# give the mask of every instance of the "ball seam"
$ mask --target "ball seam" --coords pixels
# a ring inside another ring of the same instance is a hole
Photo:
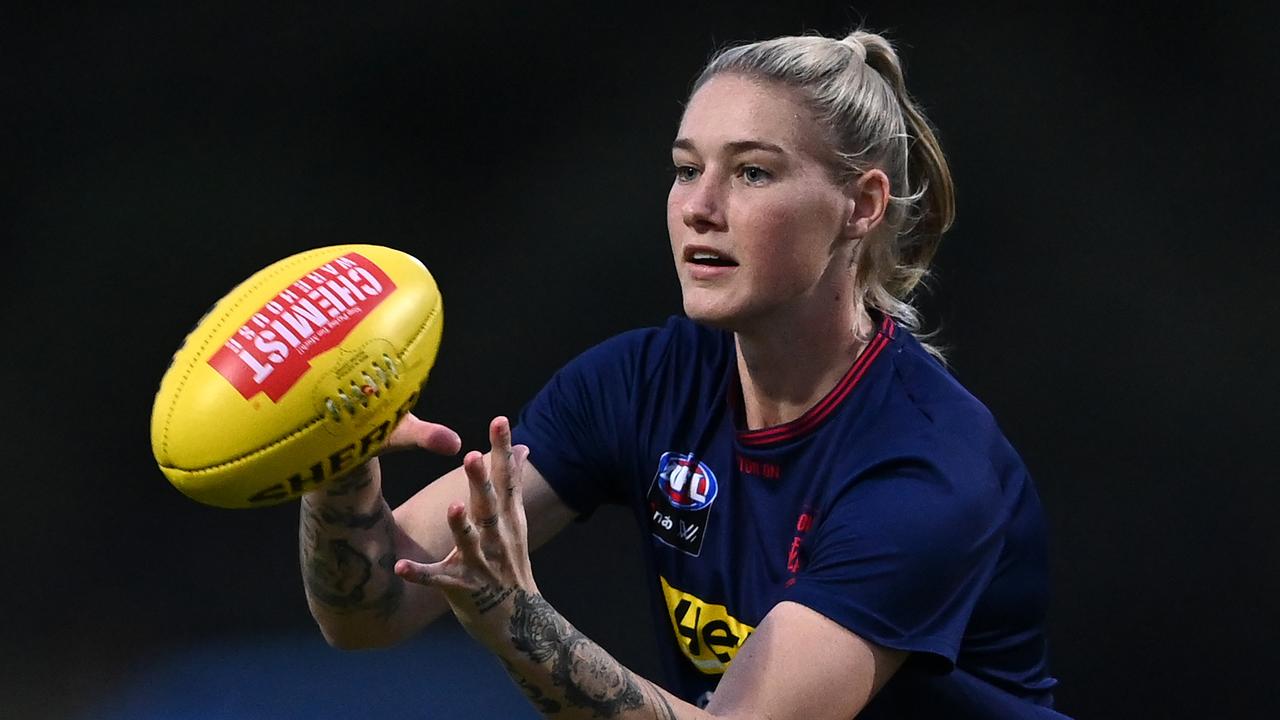
[[[161,465],[164,469],[178,471],[194,475],[218,471],[234,465],[242,463],[256,456],[269,451],[295,437],[309,430],[324,420],[323,415],[312,419],[302,426],[268,444],[249,452],[221,462],[217,464],[195,468],[186,468],[174,465]]]

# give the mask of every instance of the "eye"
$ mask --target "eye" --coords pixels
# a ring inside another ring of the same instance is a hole
[[[697,178],[699,171],[697,168],[689,165],[677,165],[675,168],[675,178],[677,183],[685,183],[690,182]]]
[[[746,165],[741,168],[739,173],[746,182],[751,185],[761,185],[772,179],[772,175],[766,170],[758,166],[750,165]]]

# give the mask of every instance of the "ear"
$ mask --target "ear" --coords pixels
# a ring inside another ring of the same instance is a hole
[[[859,240],[870,234],[883,220],[890,198],[890,184],[886,174],[880,168],[871,168],[849,183],[846,194],[850,205],[850,213],[846,225],[846,237]]]

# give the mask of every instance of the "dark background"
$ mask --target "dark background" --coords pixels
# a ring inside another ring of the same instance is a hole
[[[179,496],[154,467],[148,444],[149,405],[170,354],[204,308],[251,271],[301,249],[347,242],[381,243],[414,252],[434,271],[447,302],[445,344],[418,412],[459,429],[469,447],[481,446],[488,417],[517,411],[559,365],[598,340],[680,311],[663,220],[671,141],[691,78],[721,44],[813,30],[839,35],[859,22],[892,32],[907,63],[909,85],[939,127],[958,183],[959,221],[939,252],[927,317],[942,329],[957,376],[991,407],[1035,474],[1051,526],[1055,591],[1050,628],[1061,709],[1081,717],[1265,717],[1280,707],[1273,669],[1280,622],[1274,448],[1277,248],[1277,12],[1243,5],[967,9],[906,3],[755,5],[648,4],[633,10],[549,1],[533,9],[474,1],[385,4],[374,10],[311,4],[248,10],[219,5],[3,10],[2,214],[7,276],[3,297],[6,457],[0,716],[99,718],[133,692],[132,716],[167,716],[155,694],[159,667],[252,666],[255,649],[284,642],[294,669],[264,673],[261,686],[324,718],[347,664],[393,662],[398,670],[351,685],[350,696],[385,697],[383,682],[411,682],[426,699],[447,692],[427,654],[370,655],[332,652],[316,641],[296,570],[296,506],[240,513],[206,508]],[[636,531],[623,513],[603,513],[534,556],[539,583],[564,614],[637,670],[652,675],[654,638],[635,564]],[[389,462],[393,503],[448,467],[443,460],[398,457]],[[222,680],[174,671],[175,695],[227,693]],[[326,678],[304,676],[308,654],[324,658]],[[495,665],[481,664],[477,678],[505,689]],[[477,655],[447,626],[439,634],[468,657]],[[197,705],[185,717],[231,717]]]

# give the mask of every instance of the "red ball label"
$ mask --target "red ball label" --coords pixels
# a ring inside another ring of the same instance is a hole
[[[310,359],[336,346],[374,309],[397,288],[383,270],[362,255],[352,252],[321,265],[297,279],[249,317],[208,361],[215,370],[230,382],[246,400],[261,392],[275,402],[291,389],[310,366]]]

